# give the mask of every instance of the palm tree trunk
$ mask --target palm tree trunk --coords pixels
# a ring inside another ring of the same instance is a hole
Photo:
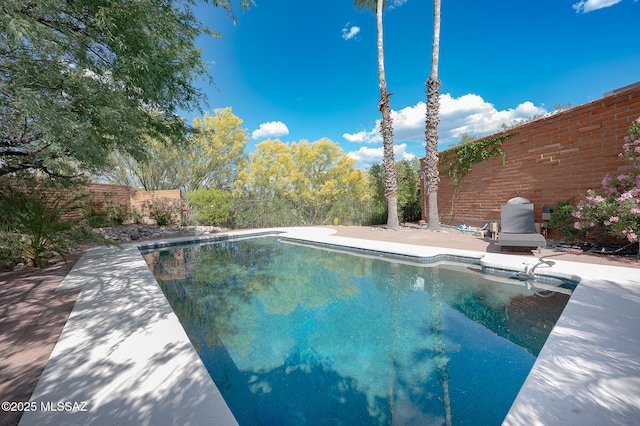
[[[438,137],[439,109],[439,95],[441,83],[438,77],[439,48],[440,36],[440,0],[434,0],[434,28],[432,50],[432,61],[431,72],[426,84],[427,103],[426,106],[426,127],[425,131],[426,145],[425,172],[425,180],[426,192],[428,195],[428,229],[436,230],[440,228],[439,213],[437,199],[438,185],[440,180],[439,175]]]
[[[393,148],[393,130],[389,99],[391,94],[387,94],[386,80],[384,66],[383,34],[382,15],[384,0],[377,0],[376,19],[377,17],[378,49],[378,69],[380,96],[379,108],[382,114],[381,131],[383,139],[384,166],[385,172],[385,196],[387,200],[388,211],[387,224],[388,229],[399,230],[399,222],[397,210],[397,181]]]

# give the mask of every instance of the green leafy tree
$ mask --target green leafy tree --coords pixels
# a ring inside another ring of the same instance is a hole
[[[295,166],[293,186],[296,197],[316,201],[332,202],[342,199],[360,200],[366,197],[365,174],[355,167],[355,161],[344,154],[339,145],[327,139],[321,139],[312,143],[304,140],[297,144],[293,142],[290,147]]]
[[[249,139],[245,129],[241,127],[243,121],[232,113],[232,108],[217,109],[212,117],[208,113],[202,118],[194,118],[193,125],[198,131],[190,138],[189,153],[186,161],[187,165],[185,189],[189,191],[201,188],[215,188],[223,190],[230,190],[244,164],[245,158],[244,150]]]
[[[137,158],[144,158],[146,141],[143,135],[182,137],[188,127],[176,113],[198,108],[205,102],[204,93],[193,85],[195,81],[207,76],[205,63],[195,42],[201,34],[218,35],[205,27],[196,17],[192,9],[196,0],[139,0],[134,2],[78,0],[42,0],[38,1],[4,0],[0,9],[0,107],[0,176],[24,170],[38,170],[53,176],[71,176],[85,170],[92,171],[107,167],[112,151],[120,151]],[[230,2],[212,0],[213,4],[231,10]],[[250,0],[243,0],[242,7],[247,7]]]
[[[245,167],[239,173],[235,189],[238,194],[251,198],[267,198],[271,197],[282,198],[290,198],[295,197],[294,184],[295,177],[294,160],[289,146],[278,139],[273,140],[268,139],[256,145],[254,152],[248,156],[248,161]]]
[[[373,164],[369,169],[367,173],[368,181],[368,188],[372,198],[377,201],[381,201],[385,199],[384,196],[384,167],[380,164]]]
[[[418,159],[412,160],[402,160],[396,164],[398,183],[398,205],[404,221],[416,221],[420,219],[421,215],[421,198],[419,172],[420,164]]]
[[[192,120],[195,130],[191,137],[172,143],[166,139],[147,138],[146,154],[144,159],[138,160],[128,154],[114,153],[114,167],[102,175],[108,180],[125,185],[144,188],[145,190],[182,189],[186,191],[194,191],[200,188],[214,188],[230,190],[245,159],[244,150],[247,142],[246,129],[241,128],[242,120],[233,114],[231,108],[218,109],[213,116],[207,114],[202,118]]]
[[[413,160],[403,160],[396,163],[396,173],[398,181],[398,208],[401,213],[403,221],[415,221],[420,219],[421,208],[419,170],[420,164],[418,159]],[[368,182],[370,195],[373,200],[380,201],[384,199],[384,167],[379,164],[374,164],[368,171]]]
[[[477,138],[477,137],[473,135],[468,133],[463,133],[459,141],[457,143],[453,143],[452,146],[459,146],[468,144],[478,139]]]
[[[162,139],[157,138],[145,137],[146,147],[144,159],[138,159],[126,153],[114,152],[112,158],[113,167],[100,175],[112,182],[143,189],[148,191],[157,190],[182,189],[185,185],[185,171],[188,171],[188,164],[185,160],[189,153],[188,148],[184,145],[173,144]]]
[[[247,165],[239,174],[236,189],[237,194],[253,198],[291,198],[307,200],[315,203],[336,201],[341,199],[362,200],[367,198],[366,174],[355,167],[355,161],[344,154],[339,145],[327,139],[321,139],[312,143],[305,141],[289,144],[270,139],[257,144],[254,153],[250,154]]]

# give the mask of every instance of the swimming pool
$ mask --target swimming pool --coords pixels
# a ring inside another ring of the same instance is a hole
[[[270,237],[187,246],[145,253],[145,258],[239,424],[443,424],[499,424],[505,416],[569,296],[559,293],[543,299],[520,283],[496,280],[459,265],[417,265],[378,257],[360,256],[289,243]]]

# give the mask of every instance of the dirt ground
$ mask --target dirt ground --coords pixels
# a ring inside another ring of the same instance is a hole
[[[70,258],[67,264],[63,263],[40,270],[28,270],[0,273],[0,402],[24,402],[28,401],[45,366],[78,296],[80,290],[55,291],[81,254],[77,253]],[[2,410],[0,412],[0,425],[16,425],[20,418],[22,412]]]

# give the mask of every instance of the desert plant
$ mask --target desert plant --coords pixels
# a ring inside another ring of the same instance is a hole
[[[165,197],[147,199],[141,204],[142,212],[150,218],[155,220],[159,226],[163,226],[171,224],[182,223],[182,218],[183,210],[188,209],[185,203],[180,199],[172,199]]]
[[[116,194],[112,192],[107,192],[109,193],[105,193],[105,200],[104,205],[106,209],[106,219],[110,224],[119,225],[123,224],[129,217],[127,205],[121,202],[117,202],[115,199]]]
[[[77,238],[82,218],[79,214],[87,197],[87,192],[76,189],[59,187],[51,182],[29,180],[11,184],[5,184],[0,195],[0,220],[15,244],[20,248],[22,256],[26,258],[32,265],[41,268],[46,264],[46,256],[51,252],[59,254],[66,263],[69,241]]]
[[[134,223],[139,224],[141,223],[143,218],[143,214],[140,207],[132,206],[131,209],[131,219]]]
[[[6,265],[12,265],[13,261],[20,259],[21,255],[21,250],[18,239],[16,237],[5,225],[0,230],[0,261],[2,261],[2,264],[0,264],[0,269]]]

